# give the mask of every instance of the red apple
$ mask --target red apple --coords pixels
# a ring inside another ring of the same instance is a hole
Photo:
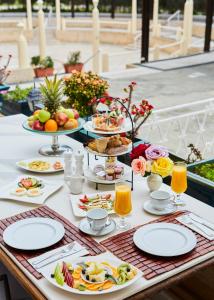
[[[44,126],[39,120],[35,120],[33,124],[32,123],[32,127],[34,130],[43,131],[44,131]]]
[[[74,118],[77,119],[79,118],[79,114],[77,110],[75,109],[71,109],[73,110]]]
[[[61,112],[57,112],[55,115],[55,119],[56,121],[59,126],[63,126],[68,120],[69,119],[67,115],[65,113]]]

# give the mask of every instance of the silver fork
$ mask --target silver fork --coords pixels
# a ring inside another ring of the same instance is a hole
[[[214,237],[214,234],[210,231],[206,230],[203,225],[198,224],[191,219],[188,215],[184,215],[182,218],[183,222],[187,224],[193,225],[197,228],[203,232],[208,236],[210,237]]]
[[[73,243],[68,244],[65,248],[50,255],[42,259],[32,262],[32,265],[36,266],[37,265],[55,256],[60,254],[64,254],[69,253],[72,249],[73,251],[73,249],[75,245],[74,241]]]

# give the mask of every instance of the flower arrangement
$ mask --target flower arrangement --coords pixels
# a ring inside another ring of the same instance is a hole
[[[10,74],[11,72],[11,71],[7,69],[11,60],[12,56],[13,55],[8,55],[8,58],[6,64],[3,66],[0,65],[0,85],[3,85],[4,82]],[[3,56],[0,55],[0,62],[3,57]]]
[[[140,127],[144,124],[151,114],[154,107],[147,101],[149,100],[144,99],[139,102],[133,103],[133,99],[132,98],[134,89],[137,84],[135,83],[137,82],[131,82],[128,86],[127,88],[124,88],[124,92],[128,94],[128,96],[124,98],[116,98],[112,97],[107,94],[103,97],[99,99],[92,99],[91,104],[97,103],[98,102],[107,105],[110,111],[113,111],[118,115],[122,113],[126,116],[127,116],[129,111],[129,113],[133,121],[134,129],[133,136],[135,137],[138,133]],[[116,100],[119,100],[123,105],[124,103],[125,107],[122,105],[117,105],[118,101]]]
[[[79,111],[82,118],[83,117],[87,116],[92,113],[92,107],[90,104],[92,99],[98,99],[103,97],[109,86],[107,82],[99,77],[100,76],[91,72],[83,72],[73,71],[69,77],[65,77],[64,82],[65,87],[64,90],[64,94],[68,97],[66,101],[66,106],[71,107]]]
[[[131,165],[133,170],[135,174],[140,174],[143,176],[147,173],[152,173],[160,175],[162,177],[166,177],[170,175],[172,171],[173,165],[173,161],[167,156],[169,156],[169,152],[168,151],[165,147],[157,145],[145,144],[141,144],[134,148],[130,154],[130,157],[132,161]]]

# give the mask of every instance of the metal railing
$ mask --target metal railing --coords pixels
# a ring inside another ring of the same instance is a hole
[[[179,10],[178,9],[175,13],[168,17],[167,21],[166,19],[166,23],[169,27],[171,21],[175,19],[179,22],[180,20],[181,11]]]
[[[206,158],[212,158],[214,155],[214,142],[213,127],[214,123],[213,119],[214,113],[214,98],[207,99],[167,108],[155,110],[148,121],[141,128],[138,134],[139,138],[167,146],[172,152],[181,157],[186,158],[188,149],[187,146],[191,143],[200,149],[203,157]]]

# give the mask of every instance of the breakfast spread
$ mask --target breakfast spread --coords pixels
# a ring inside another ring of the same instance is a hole
[[[43,182],[35,178],[31,177],[26,177],[28,178],[23,178],[20,180],[19,181],[17,185],[19,186],[15,188],[15,189],[11,191],[11,195],[12,194],[16,196],[24,196],[35,197],[39,196],[43,193],[42,190],[43,186],[44,188]]]
[[[60,161],[50,162],[46,160],[39,160],[35,159],[37,160],[27,161],[22,161],[18,162],[18,166],[28,170],[30,171],[39,172],[44,172],[44,174],[47,170],[49,173],[49,171],[53,172],[54,171],[58,171],[63,170],[63,166],[61,162]]]
[[[87,211],[96,208],[102,208],[108,210],[106,211],[111,211],[113,210],[114,196],[113,198],[112,194],[109,193],[107,194],[97,194],[93,196],[88,197],[90,196],[85,195],[81,198],[79,200],[79,205],[78,203],[79,208],[85,211]]]
[[[112,155],[118,155],[126,151],[128,147],[131,142],[131,140],[125,137],[121,137],[120,135],[114,135],[114,136],[99,138],[101,139],[95,139],[89,142],[87,145],[88,148],[93,151],[96,152],[103,154]]]
[[[71,288],[76,289],[80,291],[85,291],[87,290],[92,292],[96,291],[100,291],[110,289],[116,285],[122,285],[131,280],[137,275],[137,269],[127,263],[123,263],[118,266],[117,267],[107,262],[86,262],[82,261],[84,262],[79,263],[74,267],[69,263],[63,262],[56,265],[54,272],[51,276],[55,280],[58,285],[62,286],[66,285]]]

